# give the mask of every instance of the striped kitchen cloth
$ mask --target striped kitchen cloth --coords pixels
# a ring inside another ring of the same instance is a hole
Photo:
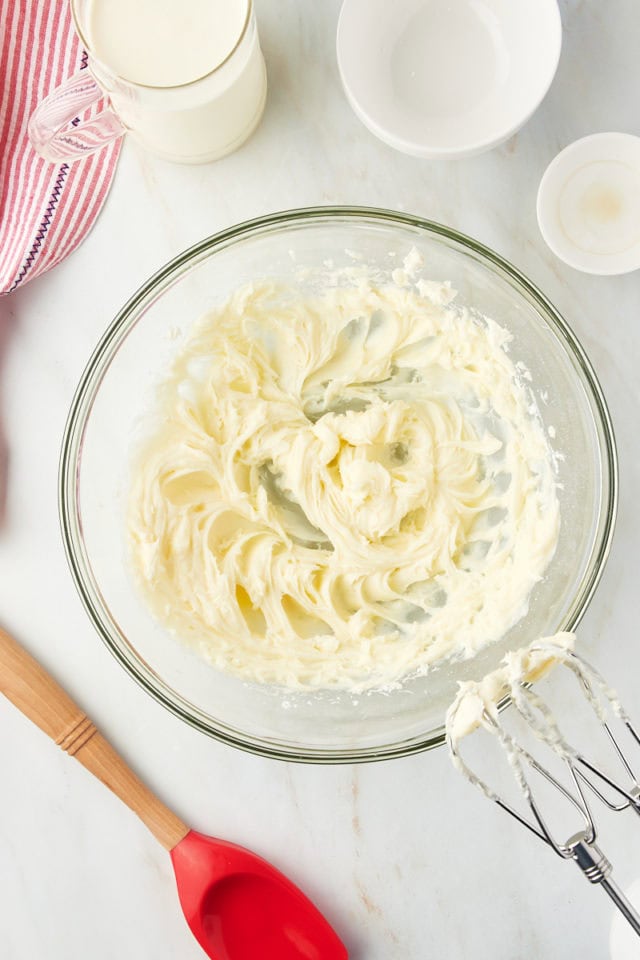
[[[87,65],[87,56],[73,27],[69,0],[0,0],[0,294],[9,293],[54,266],[76,249],[92,226],[104,202],[115,171],[121,140],[115,141],[96,153],[76,163],[52,163],[37,155],[28,140],[27,129],[29,118],[38,103],[62,81]]]

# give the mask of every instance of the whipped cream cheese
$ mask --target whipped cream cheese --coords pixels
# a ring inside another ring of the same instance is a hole
[[[410,255],[392,280],[376,280],[363,268],[305,295],[267,280],[249,284],[197,323],[159,391],[157,406],[132,466],[128,532],[134,571],[154,615],[213,665],[249,680],[293,687],[342,687],[356,690],[390,684],[453,655],[467,657],[501,636],[526,612],[529,593],[544,573],[556,545],[559,521],[552,454],[527,383],[507,351],[510,334],[496,323],[454,305],[451,286],[414,279],[415,265]]]

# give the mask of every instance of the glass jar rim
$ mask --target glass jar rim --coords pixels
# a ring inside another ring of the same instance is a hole
[[[253,0],[246,0],[247,6],[245,18],[240,32],[234,45],[222,61],[205,73],[193,79],[180,84],[172,84],[164,86],[157,86],[136,82],[120,75],[111,67],[98,57],[81,26],[81,19],[77,10],[78,0],[70,0],[71,13],[75,29],[82,43],[92,59],[106,72],[128,86],[148,91],[165,92],[190,88],[207,79],[221,70],[231,59],[239,48],[247,33],[252,20],[253,10]]]

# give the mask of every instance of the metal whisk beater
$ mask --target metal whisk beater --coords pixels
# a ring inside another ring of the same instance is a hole
[[[530,648],[532,653],[538,653],[569,669],[577,678],[589,705],[602,725],[623,771],[622,779],[612,777],[586,755],[569,744],[563,735],[551,709],[530,684],[517,677],[505,683],[512,702],[537,739],[556,754],[568,768],[571,787],[564,785],[509,733],[503,728],[496,706],[483,709],[478,725],[495,736],[505,750],[515,778],[532,814],[531,820],[502,798],[482,779],[471,770],[460,755],[459,740],[451,734],[461,700],[455,701],[447,718],[447,739],[455,766],[487,796],[552,848],[564,860],[574,860],[591,884],[600,884],[640,937],[640,915],[611,878],[611,863],[596,844],[596,826],[585,792],[585,786],[600,801],[616,813],[629,809],[640,815],[640,784],[628,758],[611,728],[609,717],[613,713],[630,733],[632,745],[640,747],[640,736],[614,693],[595,669],[575,653],[550,641],[542,641]],[[559,791],[579,815],[582,828],[562,843],[553,834],[529,783],[528,769],[533,770]],[[603,792],[608,787],[615,799]]]

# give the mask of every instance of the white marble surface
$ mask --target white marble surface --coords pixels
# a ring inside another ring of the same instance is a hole
[[[517,137],[492,153],[456,162],[415,160],[396,153],[373,138],[352,114],[340,90],[333,49],[339,0],[256,0],[260,29],[268,65],[270,89],[264,122],[244,149],[217,164],[199,168],[171,167],[126,144],[111,195],[93,232],[78,252],[51,273],[0,303],[2,352],[0,408],[9,452],[6,505],[0,532],[0,615],[3,623],[55,672],[159,794],[196,828],[245,844],[277,863],[311,894],[341,932],[355,960],[590,958],[607,958],[611,911],[606,898],[456,778],[443,751],[385,764],[327,768],[270,762],[234,751],[188,729],[142,692],[121,670],[91,630],[67,571],[57,521],[57,458],[67,407],[91,348],[124,299],[158,266],[195,240],[237,221],[282,208],[322,203],[361,203],[415,212],[465,230],[508,257],[542,287],[574,326],[595,364],[610,404],[620,446],[621,488],[619,524],[607,572],[582,628],[582,643],[632,705],[640,698],[640,651],[637,638],[640,448],[638,433],[640,336],[640,274],[619,278],[589,278],[561,265],[544,246],[535,223],[535,189],[548,160],[573,138],[609,128],[638,133],[638,0],[563,0],[564,48],[556,82],[539,112]],[[168,857],[128,811],[0,699],[0,954],[4,960],[109,960],[114,957],[201,958],[177,905]],[[624,818],[606,821],[603,839],[624,884],[640,874],[640,832]]]

